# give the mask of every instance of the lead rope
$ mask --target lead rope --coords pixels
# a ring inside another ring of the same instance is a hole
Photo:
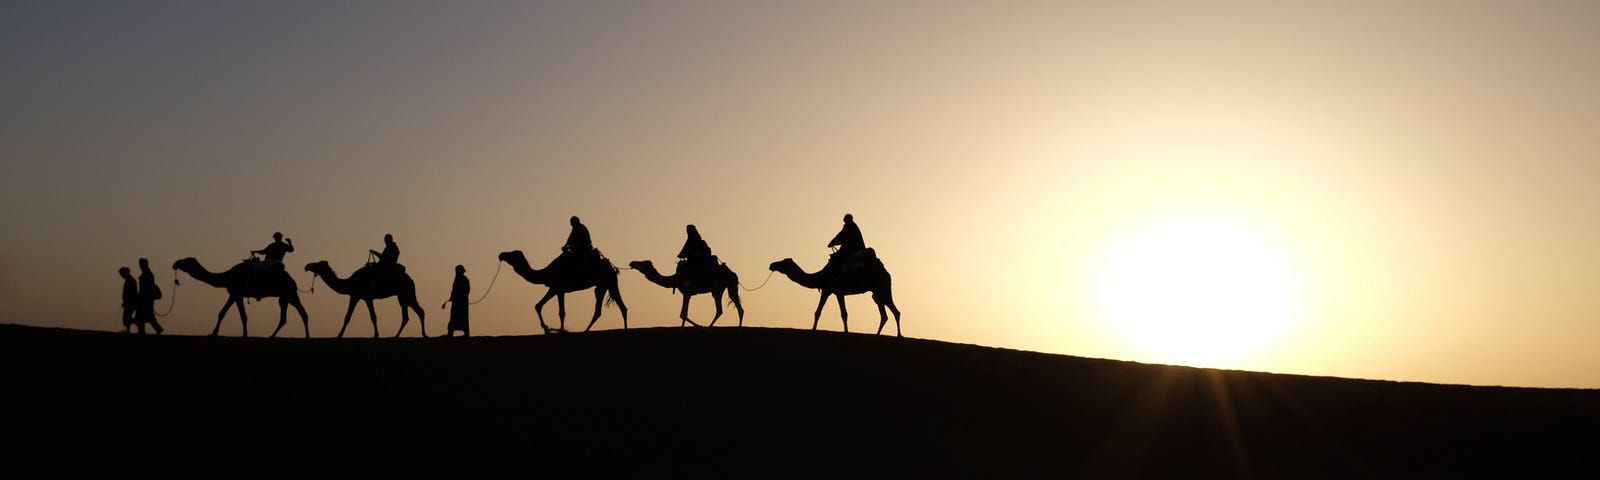
[[[505,262],[497,262],[497,268],[489,286],[485,290],[482,296],[476,301],[469,302],[469,305],[474,305],[479,303],[486,299],[489,293],[492,289]]]
[[[313,272],[312,275],[313,278],[310,282],[310,288],[306,290],[302,290],[295,288],[301,293],[307,293],[314,294],[315,290],[315,285],[318,275]]]
[[[177,276],[177,270],[175,267],[174,272],[174,287],[168,309],[163,313],[156,313],[156,317],[165,317],[170,314],[175,306],[178,287],[180,283]]]
[[[755,291],[765,286],[772,277],[776,272],[775,270],[771,270],[766,278],[762,283],[762,284],[754,288],[748,288],[744,286],[742,282],[740,282],[739,286],[746,291]]]

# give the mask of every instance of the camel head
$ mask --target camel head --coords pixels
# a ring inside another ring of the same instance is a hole
[[[194,257],[189,257],[178,260],[174,263],[172,268],[175,270],[179,270],[188,272],[197,270],[200,266],[199,262]]]
[[[313,272],[316,275],[322,275],[326,276],[332,274],[332,270],[330,264],[326,261],[317,261],[319,262],[309,263],[303,267],[305,271]]]
[[[786,273],[800,270],[800,267],[790,258],[785,258],[785,259],[769,264],[769,270]]]
[[[655,271],[655,268],[650,260],[643,260],[641,261],[635,261],[629,262],[629,267],[636,270],[645,271]]]
[[[513,251],[503,252],[498,255],[498,259],[502,262],[510,263],[517,262],[527,264],[527,259],[521,250],[514,250]]]

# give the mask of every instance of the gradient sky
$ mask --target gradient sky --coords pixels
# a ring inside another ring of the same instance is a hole
[[[119,268],[147,256],[171,300],[172,261],[191,256],[220,271],[283,231],[299,248],[286,259],[304,288],[303,263],[326,259],[346,275],[392,232],[430,316],[429,334],[442,334],[452,266],[465,264],[478,297],[489,284],[500,251],[523,249],[536,265],[549,261],[565,238],[569,214],[583,217],[599,247],[615,260],[670,262],[691,222],[748,286],[761,283],[771,261],[791,256],[806,269],[820,268],[843,213],[851,212],[892,273],[907,336],[1094,357],[1164,363],[1162,356],[1132,347],[1094,313],[1095,265],[1140,226],[1187,215],[1213,216],[1249,225],[1287,256],[1304,286],[1304,311],[1269,349],[1214,366],[1302,374],[1493,385],[1600,387],[1600,127],[1600,3],[1592,2],[480,2],[7,2],[0,5],[0,293],[0,322],[118,331]],[[476,335],[534,335],[533,302],[545,291],[506,272],[472,315]],[[746,297],[748,326],[808,328],[816,294],[780,277]],[[675,326],[678,297],[625,270],[620,285],[635,327]],[[167,329],[178,334],[207,334],[226,294],[184,277]],[[306,300],[314,337],[336,334],[345,300],[322,287]],[[250,304],[252,335],[268,334],[278,312],[272,302]],[[866,297],[852,297],[852,331],[874,328],[877,317]],[[386,337],[398,324],[398,308],[388,299],[378,310]],[[568,310],[581,329],[593,298],[580,293]],[[710,300],[699,296],[691,313],[709,320]],[[837,310],[829,304],[821,327],[839,329]],[[621,327],[613,308],[596,328]],[[238,319],[229,317],[221,332],[238,335]],[[351,332],[371,334],[360,312]]]

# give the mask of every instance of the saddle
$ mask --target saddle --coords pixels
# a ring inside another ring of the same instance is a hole
[[[565,275],[572,276],[578,275],[584,271],[585,267],[593,263],[606,261],[606,257],[597,249],[591,249],[586,251],[577,251],[565,250],[553,260],[548,268],[552,268]]]
[[[404,266],[400,264],[383,264],[374,262],[367,264],[359,269],[358,272],[366,272],[373,281],[391,281],[396,280],[404,274],[406,270]]]
[[[843,254],[836,252],[830,256],[829,261],[822,270],[831,274],[836,275],[851,272],[865,267],[882,265],[880,260],[876,257],[875,250],[869,247],[861,250]]]
[[[255,257],[252,257],[242,261],[236,268],[248,268],[253,275],[275,272],[281,272],[286,270],[283,262],[264,260]]]

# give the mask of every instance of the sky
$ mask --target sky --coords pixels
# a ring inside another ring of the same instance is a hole
[[[822,267],[843,214],[850,212],[892,275],[905,336],[1080,356],[1312,375],[1486,385],[1600,388],[1600,139],[1600,4],[1585,1],[1119,2],[96,2],[0,2],[0,269],[0,322],[120,332],[118,268],[149,257],[173,313],[161,320],[171,334],[208,334],[226,295],[168,267],[185,256],[221,271],[283,232],[298,247],[285,261],[303,289],[312,276],[299,267],[323,259],[346,276],[392,233],[429,316],[428,334],[442,334],[453,266],[463,264],[474,285],[472,323],[475,335],[537,335],[533,304],[545,290],[497,268],[498,252],[522,249],[536,266],[554,258],[577,214],[608,258],[670,264],[692,223],[745,284],[746,326],[809,328],[818,295],[766,270],[772,261],[791,257],[808,271]],[[679,297],[625,269],[619,279],[632,327],[676,326]],[[346,300],[321,286],[304,298],[313,337],[337,334]],[[852,333],[876,329],[876,312],[866,295],[848,298]],[[250,304],[252,336],[270,333],[278,308],[271,301]],[[588,322],[592,295],[569,298],[570,329]],[[398,306],[386,299],[377,308],[384,337],[398,328]],[[710,320],[712,301],[700,295],[690,309],[697,321]],[[840,330],[837,306],[829,301],[819,327]],[[372,334],[359,308],[347,334]],[[613,306],[595,328],[622,328]],[[220,331],[238,336],[239,321],[230,315]],[[282,334],[303,335],[296,320]]]

